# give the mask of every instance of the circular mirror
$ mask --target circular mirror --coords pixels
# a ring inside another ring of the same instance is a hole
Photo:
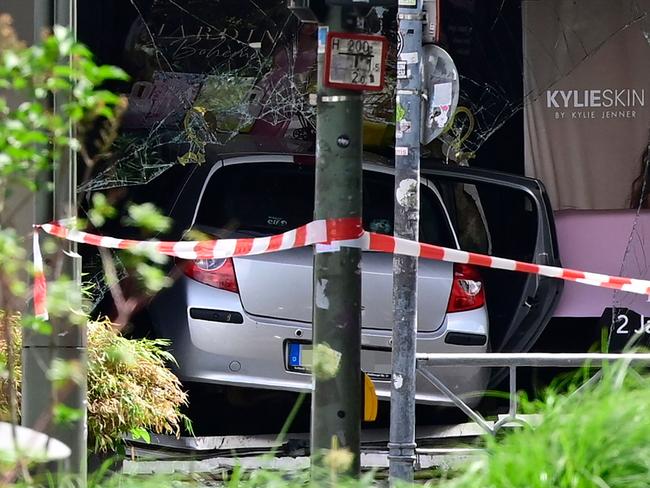
[[[422,108],[422,145],[428,144],[441,134],[454,113],[458,103],[459,91],[459,77],[454,61],[446,51],[437,45],[424,45],[423,50],[423,88],[427,96]]]

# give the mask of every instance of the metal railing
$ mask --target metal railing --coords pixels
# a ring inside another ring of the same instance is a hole
[[[644,353],[451,353],[441,354],[437,353],[429,354],[418,353],[416,357],[417,363],[417,372],[431,383],[445,395],[462,411],[471,419],[489,434],[494,434],[506,424],[512,422],[526,424],[525,420],[517,416],[518,405],[517,388],[517,367],[580,367],[587,365],[594,367],[600,367],[604,364],[621,361],[631,364],[650,364],[650,354]],[[509,407],[507,415],[496,422],[491,426],[478,411],[466,404],[461,398],[452,391],[430,370],[423,366],[450,367],[468,366],[485,367],[497,367],[508,368],[509,376]],[[595,381],[598,376],[594,376],[589,381]]]

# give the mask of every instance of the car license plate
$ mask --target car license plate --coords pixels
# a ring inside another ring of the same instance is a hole
[[[288,342],[286,351],[287,353],[287,370],[302,373],[310,373],[313,362],[313,348],[311,343]],[[391,372],[390,352],[378,353],[374,350],[374,354],[380,354],[381,357],[373,357],[373,351],[366,350],[366,354],[362,354],[362,369],[372,380],[389,381],[391,377],[390,370]]]
[[[313,358],[313,348],[311,344],[293,342],[289,342],[287,349],[287,363],[289,371],[306,372],[310,372]]]

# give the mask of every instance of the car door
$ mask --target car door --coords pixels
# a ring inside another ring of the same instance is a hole
[[[506,258],[560,267],[560,262],[552,210],[544,187],[541,181],[516,175],[465,167],[438,165],[423,161],[422,176],[436,185],[442,195],[457,233],[461,249]],[[517,272],[483,268],[482,272],[486,288],[487,305],[490,318],[490,338],[491,350],[495,352],[524,352],[530,349],[542,332],[552,316],[563,286],[562,280]]]

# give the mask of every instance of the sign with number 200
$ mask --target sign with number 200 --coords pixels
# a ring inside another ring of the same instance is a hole
[[[383,89],[384,83],[386,59],[388,48],[387,41],[385,37],[351,33],[330,32],[327,37],[325,53],[324,86],[359,91],[378,91]]]

